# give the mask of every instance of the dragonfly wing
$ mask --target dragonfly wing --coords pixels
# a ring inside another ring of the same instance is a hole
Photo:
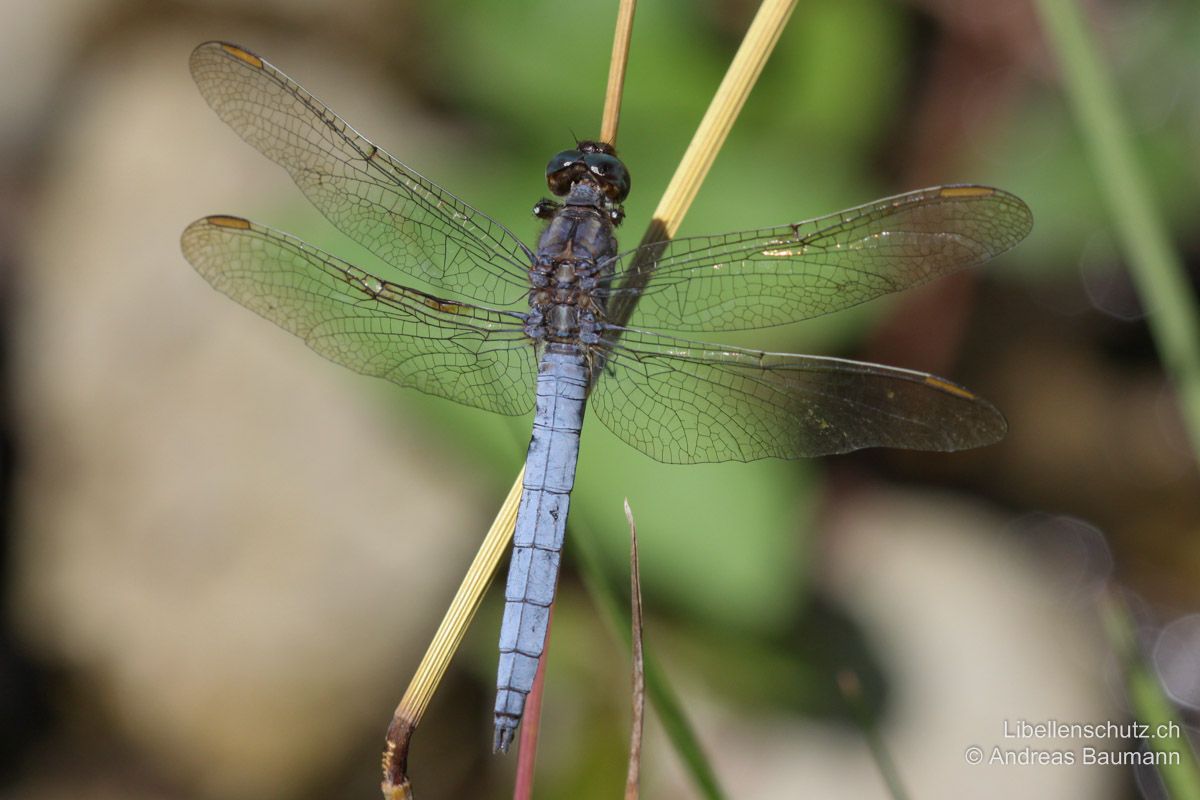
[[[836,454],[869,447],[890,447],[950,452],[994,443],[1006,433],[1006,421],[996,408],[964,388],[929,374],[834,358],[761,352],[693,342],[627,329],[618,344],[606,352],[605,373],[599,376],[588,406],[619,438],[656,460],[671,463],[750,461],[771,457],[789,459]]]
[[[531,411],[536,368],[533,349],[523,330],[523,315],[445,300],[379,279],[296,238],[237,217],[213,216],[194,221],[181,235],[184,256],[214,288],[299,337],[321,355],[360,372],[471,406],[511,416]]]
[[[369,141],[303,88],[265,60],[232,44],[210,41],[194,49],[190,61],[191,73],[210,107],[245,140],[288,171],[304,194],[335,226],[399,270],[449,293],[493,304],[510,305],[528,292],[527,270],[532,258],[528,249],[507,228],[425,178]]]
[[[963,185],[935,187],[907,193],[820,218],[782,226],[719,235],[676,239],[655,259],[651,245],[618,255],[623,278],[613,297],[641,295],[630,322],[631,327],[694,331],[742,330],[782,324],[823,315],[934,279],[966,267],[979,265],[1019,243],[1032,228],[1032,215],[1021,199],[992,187]],[[637,285],[648,276],[644,289]]]

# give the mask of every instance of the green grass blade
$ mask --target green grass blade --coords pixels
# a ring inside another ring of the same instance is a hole
[[[643,653],[646,693],[656,710],[663,728],[696,785],[701,795],[709,800],[722,800],[726,796],[721,789],[711,765],[700,744],[676,694],[664,671],[647,647],[643,644]],[[631,619],[625,595],[615,591],[607,579],[595,543],[595,537],[585,525],[572,523],[574,532],[571,536],[571,548],[576,558],[585,586],[597,607],[601,610],[613,635],[623,643],[627,649],[631,649]]]
[[[909,800],[909,796],[904,788],[896,765],[872,715],[864,702],[861,683],[858,674],[848,668],[839,672],[836,678],[838,687],[865,739],[872,757],[888,792],[892,800]]]
[[[1104,598],[1101,610],[1104,624],[1108,637],[1122,664],[1131,706],[1138,721],[1148,726],[1151,732],[1174,732],[1174,735],[1152,737],[1147,741],[1155,754],[1162,754],[1156,767],[1172,800],[1200,800],[1200,769],[1197,765],[1196,756],[1183,732],[1178,715],[1142,654],[1135,637],[1133,622],[1126,604],[1113,592]]]
[[[1133,154],[1127,128],[1119,112],[1113,87],[1101,64],[1075,0],[1038,0],[1037,5],[1049,45],[1061,68],[1064,89],[1075,116],[1094,171],[1103,192],[1120,246],[1132,270],[1132,277],[1148,312],[1148,321],[1164,367],[1177,389],[1194,451],[1200,455],[1200,323],[1197,318],[1196,301],[1187,282],[1181,262],[1171,246],[1166,227],[1151,198],[1148,183]]]

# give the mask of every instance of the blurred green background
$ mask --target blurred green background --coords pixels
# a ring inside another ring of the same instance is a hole
[[[4,114],[0,116],[0,259],[7,349],[5,625],[0,643],[0,798],[332,798],[374,796],[383,729],[463,571],[524,457],[529,419],[504,420],[346,373],[207,288],[178,253],[182,227],[205,213],[236,213],[291,232],[388,277],[400,278],[325,223],[281,172],[219,123],[188,79],[187,53],[204,39],[230,39],[270,59],[379,145],[533,242],[548,156],[597,131],[616,3],[361,0],[18,3],[0,33]],[[613,798],[622,790],[628,733],[628,658],[586,593],[570,555],[572,537],[588,536],[604,555],[613,588],[626,592],[628,536],[621,505],[627,496],[638,519],[649,647],[664,665],[730,798],[888,797],[833,680],[839,670],[854,669],[914,798],[1163,798],[1154,774],[1117,767],[967,767],[965,746],[1082,746],[1003,741],[1004,720],[1121,721],[1129,713],[1094,611],[1097,588],[1112,576],[1136,596],[1145,641],[1187,722],[1200,706],[1200,506],[1197,465],[1132,287],[1032,7],[1022,2],[819,0],[801,3],[680,232],[686,236],[796,221],[921,186],[954,182],[992,183],[1023,197],[1036,217],[1030,238],[986,267],[825,319],[720,339],[785,352],[828,353],[934,372],[972,387],[1003,409],[1012,430],[1003,444],[954,455],[871,451],[817,461],[673,467],[650,462],[593,422],[586,427],[549,664],[536,797]],[[1196,286],[1200,187],[1200,6],[1162,1],[1087,4],[1089,22],[1118,88],[1142,164]],[[751,1],[642,2],[637,13],[618,147],[634,178],[622,241],[635,243],[755,10]],[[489,755],[499,593],[495,586],[414,741],[410,769],[420,798],[507,797],[516,760]],[[650,712],[644,797],[694,797],[694,791]]]

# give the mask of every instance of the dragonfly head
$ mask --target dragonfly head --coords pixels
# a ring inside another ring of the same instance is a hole
[[[578,142],[576,149],[563,151],[555,155],[547,164],[547,183],[550,190],[555,196],[568,196],[567,203],[573,205],[599,205],[607,209],[618,209],[630,191],[630,178],[627,168],[616,156],[614,148],[609,144],[590,141]]]

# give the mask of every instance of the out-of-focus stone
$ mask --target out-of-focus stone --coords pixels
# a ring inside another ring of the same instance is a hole
[[[1047,800],[1098,800],[1119,796],[1120,782],[1109,767],[1010,766],[967,763],[967,747],[978,746],[990,761],[994,749],[1070,750],[1079,758],[1084,741],[1005,738],[1005,722],[1011,728],[1018,720],[1092,723],[1124,719],[1108,691],[1106,647],[1093,606],[1083,602],[1075,584],[1061,584],[1030,551],[1004,533],[1005,520],[952,496],[876,491],[840,508],[829,531],[829,586],[862,623],[894,682],[893,700],[882,731],[912,795],[935,800],[955,798],[1043,798]],[[1118,751],[1124,742],[1085,742]]]
[[[1005,739],[1004,721],[1119,722],[1126,717],[1112,704],[1105,647],[1092,608],[1081,602],[1077,583],[1062,585],[1005,530],[1008,522],[963,500],[936,494],[867,489],[846,496],[822,531],[827,550],[816,574],[825,591],[848,609],[864,631],[890,681],[890,700],[879,728],[909,795],[930,800],[1005,800],[1016,797],[1038,800],[1109,800],[1121,796],[1121,767],[967,765],[966,748],[979,745],[990,759],[993,747],[1071,750],[1079,757],[1083,743],[1076,740]],[[685,686],[680,690],[725,790],[740,800],[851,797],[861,800],[888,800],[891,796],[868,749],[864,733],[846,724],[826,724],[784,715],[748,714],[716,705]],[[675,763],[652,763],[647,778],[661,796],[683,796],[692,790]],[[656,725],[648,727],[650,752],[666,749]],[[1122,750],[1124,741],[1089,741],[1099,749]]]
[[[14,566],[18,623],[46,657],[67,666],[121,725],[125,734],[180,781],[220,798],[285,797],[329,775],[372,724],[380,735],[488,520],[491,503],[470,480],[478,471],[437,450],[435,441],[389,407],[383,387],[324,361],[291,337],[211,290],[182,259],[177,241],[184,225],[204,213],[237,211],[252,216],[280,196],[294,208],[303,202],[282,171],[245,145],[212,114],[187,76],[187,53],[202,37],[189,33],[106,50],[80,72],[79,105],[62,111],[64,119],[31,231],[21,291],[15,360],[22,458],[19,530]],[[368,80],[345,80],[340,85],[383,96]],[[309,54],[306,71],[322,73],[321,54]],[[380,115],[401,131],[394,105]]]

